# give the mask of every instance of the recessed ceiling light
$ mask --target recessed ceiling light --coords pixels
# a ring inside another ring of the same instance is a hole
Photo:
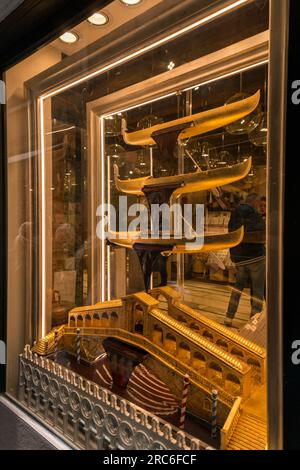
[[[108,23],[109,19],[107,15],[102,12],[97,12],[90,16],[87,21],[91,24],[94,25],[98,26],[102,26]]]
[[[128,6],[132,6],[137,5],[143,1],[141,0],[120,0],[120,2]]]
[[[60,36],[60,40],[68,44],[72,44],[78,41],[79,39],[79,35],[74,32],[68,31],[66,32]]]

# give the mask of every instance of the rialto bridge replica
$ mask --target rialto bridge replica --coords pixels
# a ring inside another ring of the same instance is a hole
[[[55,349],[75,357],[78,352],[78,334],[80,339],[80,355],[82,363],[91,366],[106,354],[108,358],[111,375],[117,391],[125,388],[137,364],[141,364],[155,373],[169,388],[180,406],[183,378],[188,373],[190,380],[190,389],[187,406],[188,413],[202,420],[209,421],[211,414],[211,395],[213,390],[218,390],[218,425],[221,430],[221,448],[248,448],[265,449],[266,427],[261,417],[247,412],[247,403],[251,403],[264,387],[266,354],[264,349],[183,304],[177,291],[169,287],[161,287],[146,293],[139,293],[117,300],[100,303],[90,307],[76,308],[69,313],[68,323],[42,339],[31,350],[28,346],[20,359],[20,399],[29,408],[48,422],[53,427],[57,427],[71,441],[81,448],[139,449],[158,448],[175,449],[179,448],[204,449],[207,445],[158,417],[145,411],[105,388],[53,361]],[[243,430],[241,443],[239,427]]]

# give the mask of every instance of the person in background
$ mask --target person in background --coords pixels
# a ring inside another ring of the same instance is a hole
[[[232,291],[224,325],[231,327],[237,311],[242,291],[250,284],[251,294],[251,317],[262,311],[264,297],[265,275],[265,223],[262,216],[259,212],[260,202],[259,196],[255,193],[252,193],[247,196],[245,203],[238,205],[231,215],[229,226],[229,231],[235,231],[244,225],[244,238],[241,244],[231,249],[230,252],[231,259],[236,267],[236,283]]]
[[[264,221],[266,220],[266,198],[264,195],[262,198],[261,196],[260,203],[260,214],[261,214]]]
[[[266,223],[267,213],[267,201],[265,196],[262,196],[260,200],[260,212],[265,223]],[[264,295],[265,300],[266,298],[266,282],[265,280]]]

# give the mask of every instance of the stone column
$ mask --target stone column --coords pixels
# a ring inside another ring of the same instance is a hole
[[[31,395],[32,389],[31,385],[27,384],[27,407],[30,408],[31,402]]]
[[[89,423],[88,425],[85,425],[84,428],[85,438],[85,442],[86,450],[89,450],[90,448],[90,439],[91,431]]]
[[[72,417],[73,429],[73,438],[75,444],[78,440],[78,417],[74,417],[73,419]]]
[[[66,435],[67,433],[67,418],[68,416],[66,411],[65,408],[62,414],[63,416],[63,434]]]

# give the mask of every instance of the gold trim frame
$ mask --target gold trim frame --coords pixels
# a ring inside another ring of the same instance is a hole
[[[271,0],[271,40],[269,52],[269,31],[264,32],[197,60],[149,80],[103,98],[97,102],[88,105],[89,156],[90,160],[88,176],[90,184],[89,199],[89,230],[96,234],[96,209],[103,196],[97,198],[97,191],[101,184],[101,161],[99,154],[102,144],[99,131],[103,117],[131,106],[135,106],[148,100],[159,99],[164,95],[206,83],[267,61],[270,51],[269,104],[268,189],[268,289],[268,308],[271,313],[268,323],[269,340],[268,349],[268,397],[269,449],[282,449],[282,271],[283,243],[282,245],[284,146],[285,102],[287,31],[289,0]],[[43,163],[41,158],[42,138],[41,118],[42,104],[46,96],[56,94],[65,87],[70,87],[83,77],[82,70],[86,71],[83,78],[99,69],[107,70],[116,62],[125,58],[129,55],[169,36],[208,15],[213,15],[219,10],[235,3],[235,9],[247,2],[216,1],[199,14],[199,0],[164,0],[159,7],[159,13],[154,9],[141,16],[135,24],[135,28],[128,24],[84,50],[58,64],[27,83],[30,134],[29,151],[32,156],[29,160],[32,187],[38,190],[32,194],[31,208],[33,220],[37,220],[38,232],[32,236],[37,240],[42,240],[43,230],[40,221],[44,220],[41,192],[42,186]],[[37,257],[31,256],[33,291],[30,295],[31,309],[37,324],[35,335],[37,340],[43,333],[47,324],[42,327],[41,318],[45,313],[45,299],[40,293],[39,286],[46,282],[46,272],[42,260],[42,248],[39,242]],[[92,277],[98,271],[102,257],[101,246],[96,242],[94,249],[90,248],[90,260],[89,273]],[[101,284],[94,287],[93,298],[97,297],[97,291],[101,292],[103,288]],[[274,217],[276,215],[277,227],[273,227]]]
[[[268,149],[268,166],[267,181],[268,185],[267,210],[267,305],[269,314],[268,319],[267,368],[268,406],[268,441],[270,450],[282,450],[284,445],[283,440],[283,329],[282,325],[283,319],[283,264],[284,254],[283,231],[284,214],[285,164],[286,114],[288,70],[289,20],[290,0],[270,0],[270,55],[269,78]]]

